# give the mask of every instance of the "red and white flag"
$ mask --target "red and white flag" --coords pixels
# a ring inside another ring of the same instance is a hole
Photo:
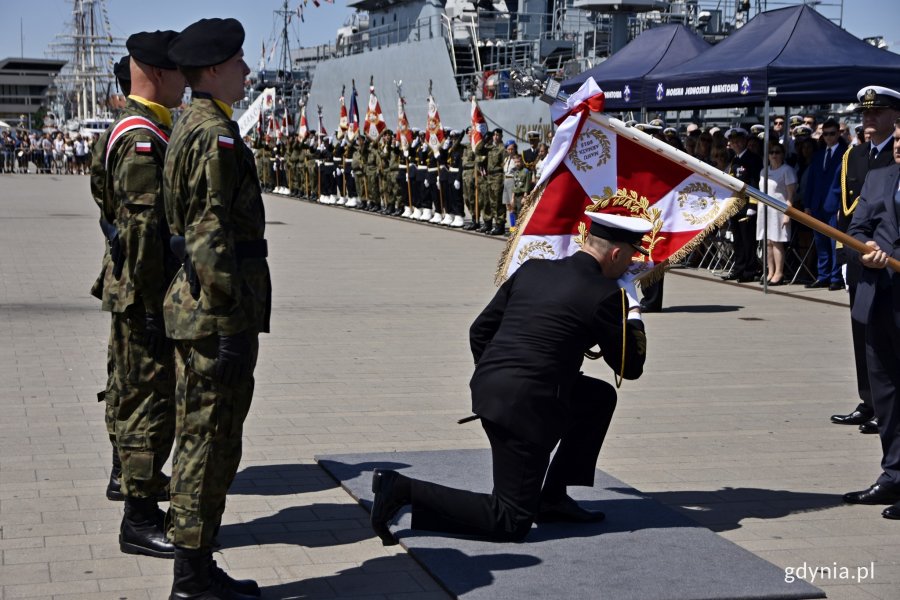
[[[346,131],[349,127],[349,119],[347,109],[345,103],[344,91],[342,91],[339,102],[339,126],[341,130]]]
[[[483,114],[480,109],[473,94],[471,101],[471,121],[470,140],[471,146],[474,150],[484,140],[487,135],[487,124]]]
[[[641,280],[647,281],[649,272],[659,273],[668,264],[682,259],[706,236],[739,210],[742,203],[722,181],[725,176],[690,156],[602,114],[604,96],[592,78],[564,103],[558,101],[551,110],[559,128],[553,140],[542,176],[530,198],[514,237],[509,240],[497,273],[498,284],[509,277],[524,261],[534,257],[556,259],[568,256],[580,249],[589,228],[589,219],[584,214],[585,210],[642,218],[652,223],[653,227],[643,238],[642,246],[650,252],[649,257],[636,253],[635,260],[644,262],[635,268]]]
[[[301,138],[301,139],[305,139],[309,133],[308,124],[306,113],[306,109],[305,105],[301,107],[301,112],[300,123],[298,132]]]
[[[365,135],[371,140],[376,141],[386,126],[386,124],[377,98],[375,94],[375,89],[373,85],[370,88],[370,92],[365,120]]]
[[[430,146],[435,156],[439,156],[442,144],[444,140],[444,133],[441,124],[438,108],[433,96],[429,94],[427,103],[426,143]]]
[[[412,142],[412,133],[409,127],[409,123],[405,111],[405,100],[402,95],[398,95],[398,123],[396,137],[400,144],[402,150],[407,150]]]

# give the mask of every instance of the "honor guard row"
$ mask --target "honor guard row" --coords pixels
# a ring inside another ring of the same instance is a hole
[[[447,130],[445,140],[437,149],[426,143],[425,132],[413,129],[413,140],[404,145],[391,130],[385,129],[375,141],[359,133],[351,140],[346,131],[338,130],[332,135],[312,134],[288,136],[287,141],[273,144],[269,136],[255,143],[255,158],[263,190],[304,198],[324,204],[338,205],[496,235],[505,234],[506,210],[503,195],[504,165],[508,157],[502,141],[502,130],[497,130],[474,150],[461,130]],[[522,153],[523,166],[532,176],[520,179],[519,194],[523,196],[530,192],[535,170],[546,153],[538,150],[539,134],[533,131],[527,135],[532,145]],[[473,219],[468,224],[465,219],[466,208]]]
[[[107,243],[101,273],[92,291],[112,315],[108,352],[108,381],[104,393],[107,427],[113,447],[113,470],[106,497],[126,502],[119,540],[122,552],[175,559],[171,598],[183,600],[239,600],[261,596],[256,582],[231,579],[211,557],[225,505],[226,493],[240,464],[243,422],[250,408],[259,334],[268,331],[271,295],[261,189],[251,150],[242,142],[230,105],[242,98],[248,68],[243,59],[244,28],[235,19],[203,19],[181,31],[142,32],[127,39],[130,88],[125,110],[94,146],[91,175],[92,193],[101,213],[100,226]],[[174,126],[169,108],[179,106],[186,84],[192,88],[192,101]],[[173,469],[170,480],[160,470],[171,453]],[[170,500],[167,513],[157,507],[162,499]],[[124,62],[116,70],[124,83]]]

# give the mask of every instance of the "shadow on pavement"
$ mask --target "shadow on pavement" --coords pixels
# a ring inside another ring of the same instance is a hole
[[[819,511],[843,505],[841,495],[763,489],[759,488],[733,488],[727,487],[714,491],[677,491],[648,494],[649,497],[663,504],[703,526],[715,532],[728,531],[741,528],[741,521],[746,518],[771,519],[781,518],[791,514]],[[634,494],[635,490],[628,488],[618,488],[614,490],[623,494]]]
[[[414,576],[418,569],[412,570],[409,563],[394,557],[380,557],[369,560],[358,566],[345,569],[334,575],[312,578],[263,588],[263,597],[267,599],[278,599],[320,597],[347,597],[361,595],[387,596],[427,592],[433,586],[423,586]],[[493,571],[518,569],[533,566],[542,562],[534,556],[511,554],[469,556],[457,550],[449,549],[417,550],[431,564],[452,564],[457,575],[454,579],[454,594],[460,595],[472,590],[490,585],[494,582]]]

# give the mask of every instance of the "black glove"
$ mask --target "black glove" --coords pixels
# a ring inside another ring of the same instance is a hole
[[[121,278],[125,260],[125,255],[120,242],[120,238],[117,233],[109,242],[110,250],[110,255],[113,265],[113,274],[116,279]]]
[[[221,384],[232,387],[236,385],[248,377],[250,372],[251,350],[250,341],[246,333],[242,332],[231,336],[219,336],[218,356],[215,367],[215,377]]]
[[[145,313],[145,335],[144,342],[152,358],[158,362],[160,362],[170,347],[170,340],[166,339],[164,320],[163,315],[159,313]]]

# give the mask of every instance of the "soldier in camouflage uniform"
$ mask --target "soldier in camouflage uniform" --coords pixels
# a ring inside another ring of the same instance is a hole
[[[168,533],[175,546],[175,565],[172,598],[232,599],[259,596],[259,587],[253,581],[234,581],[212,561],[211,544],[225,508],[226,493],[238,469],[242,451],[242,427],[251,405],[259,334],[269,331],[271,288],[264,235],[265,215],[258,176],[249,150],[242,141],[230,105],[243,97],[243,80],[250,71],[243,59],[244,28],[234,19],[203,19],[187,27],[172,43],[168,54],[184,73],[194,97],[174,128],[166,158],[164,180],[166,214],[173,236],[173,246],[185,261],[166,293],[164,303],[166,331],[177,343],[179,377],[176,399],[177,436],[174,453]]]
[[[506,155],[502,141],[502,129],[494,129],[492,143],[484,144],[486,177],[482,181],[484,186],[479,188],[479,200],[484,199],[483,210],[484,224],[478,231],[492,235],[503,235],[505,231],[505,211],[502,198],[504,173],[503,166]]]
[[[299,157],[296,145],[296,141],[294,136],[288,136],[287,142],[285,148],[285,167],[287,194],[291,195],[295,195],[296,181],[295,174]]]
[[[167,494],[168,478],[161,472],[171,450],[175,431],[175,390],[174,353],[171,342],[166,339],[163,318],[163,297],[174,270],[163,211],[161,176],[172,120],[168,107],[179,106],[186,82],[167,56],[169,42],[177,35],[174,31],[140,32],[129,37],[126,43],[131,57],[131,92],[121,117],[102,135],[92,152],[92,193],[101,211],[101,226],[108,241],[109,251],[101,277],[93,290],[102,300],[102,309],[112,313],[109,353],[110,377],[105,395],[107,431],[118,451],[121,466],[120,487],[126,505],[118,539],[123,552],[171,559],[175,551],[164,532],[164,515],[156,501]]]
[[[471,221],[463,226],[463,230],[474,230],[480,228],[481,208],[481,198],[476,207],[476,155],[470,139],[470,143],[465,145],[462,158],[462,168],[463,196],[465,205],[469,212],[471,217]],[[471,126],[467,131],[467,133],[471,130]]]
[[[112,447],[112,462],[109,479],[106,490],[107,499],[113,501],[125,501],[121,488],[121,464],[114,432],[114,407],[118,405],[115,393],[115,373],[114,354],[112,348],[113,335],[109,336],[107,350],[107,381],[105,389],[97,394],[98,401],[106,403],[106,424]],[[116,64],[113,71],[120,89],[126,97],[130,95],[131,78],[130,73],[130,55],[125,55]],[[91,185],[95,200],[102,209],[102,194],[106,175],[105,165],[93,162],[91,170]],[[107,240],[101,265],[101,272],[91,289],[91,295],[102,301],[102,290],[106,271],[109,267],[110,257],[109,245]],[[94,148],[105,147],[111,132],[108,128],[99,138]],[[167,491],[161,499],[168,499]],[[103,233],[105,238],[107,232],[104,228]]]

